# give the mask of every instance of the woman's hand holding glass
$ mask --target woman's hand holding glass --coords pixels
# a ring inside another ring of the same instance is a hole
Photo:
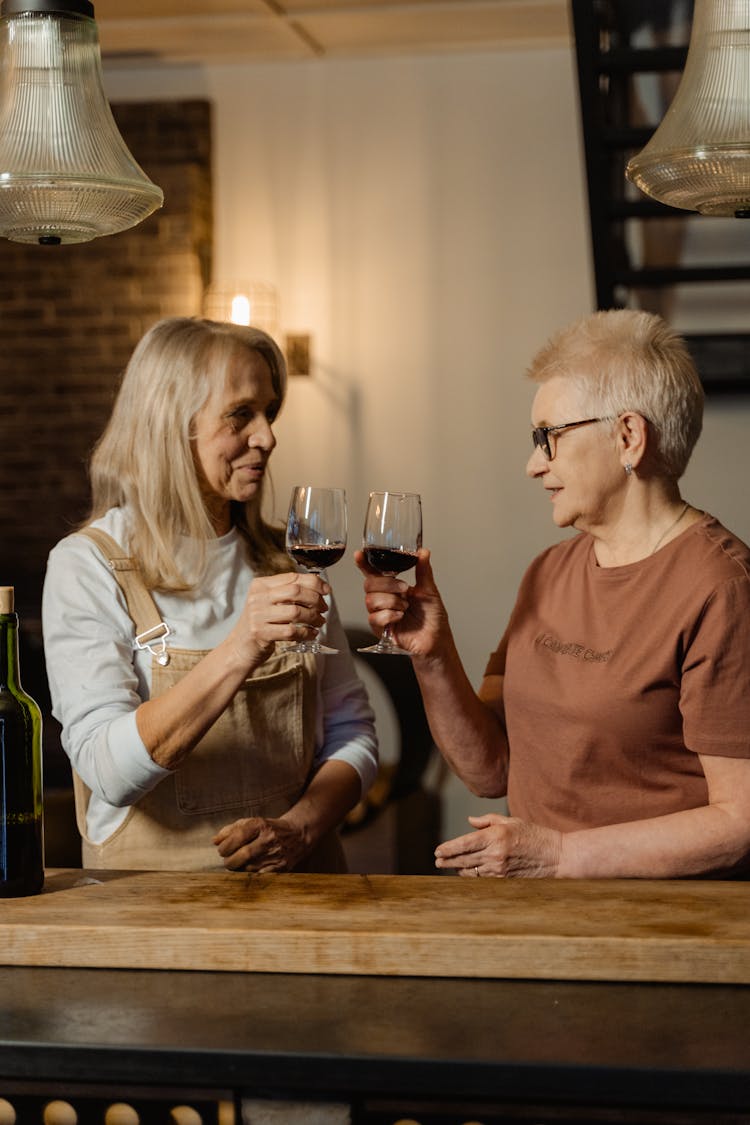
[[[330,587],[320,575],[291,572],[284,572],[254,578],[250,586],[243,613],[234,631],[236,645],[241,648],[244,662],[250,667],[265,660],[273,651],[276,644],[313,637],[324,623],[327,610],[326,596],[330,593]]]
[[[416,565],[422,542],[422,517],[420,495],[412,493],[382,492],[370,492],[364,528],[362,549],[369,570],[392,579]],[[363,648],[358,651],[392,655],[411,655],[393,641],[388,620],[384,626],[380,639],[376,644]]]
[[[354,553],[355,562],[365,577],[364,590],[370,628],[382,638],[377,644],[358,651],[375,653],[401,653],[417,658],[438,656],[452,648],[453,640],[445,608],[433,576],[429,551],[422,548],[421,499],[416,493],[370,493],[362,549]],[[400,575],[411,566],[415,567],[414,582],[410,585]]]
[[[370,628],[377,634],[382,632],[386,626],[395,631],[398,647],[413,657],[437,657],[453,644],[447,613],[434,579],[428,550],[420,548],[417,554],[414,583],[410,584],[400,578],[384,576],[374,571],[368,564],[364,550],[355,551],[354,559],[365,578],[364,584],[365,600]]]

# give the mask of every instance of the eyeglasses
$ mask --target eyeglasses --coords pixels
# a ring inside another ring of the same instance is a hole
[[[612,420],[611,417],[597,417],[553,426],[532,428],[532,437],[534,448],[540,448],[545,458],[550,462],[554,457],[556,452],[555,443],[550,441],[550,436],[570,428],[599,422]]]

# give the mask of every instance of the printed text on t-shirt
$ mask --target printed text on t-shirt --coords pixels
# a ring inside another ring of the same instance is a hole
[[[601,663],[609,661],[613,654],[613,650],[599,652],[579,643],[571,642],[564,642],[547,633],[542,633],[537,636],[535,643],[551,650],[557,654],[569,656],[589,662],[596,662]]]

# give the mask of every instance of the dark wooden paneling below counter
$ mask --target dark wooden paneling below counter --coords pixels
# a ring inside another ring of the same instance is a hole
[[[28,1082],[60,1091],[106,1085],[117,1090],[201,1087],[222,1097],[327,1100],[350,1104],[354,1125],[380,1125],[407,1117],[426,1125],[457,1125],[466,1121],[582,1125],[746,1125],[750,1111],[750,989],[739,987],[260,974],[9,968],[0,970],[0,1095]]]

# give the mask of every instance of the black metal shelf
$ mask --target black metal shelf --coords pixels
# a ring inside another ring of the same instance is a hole
[[[678,212],[673,208],[652,199],[643,197],[637,200],[611,199],[607,205],[607,215],[610,220],[639,219],[653,219],[674,218],[676,214],[683,218],[698,217],[698,212],[690,211],[682,211]]]
[[[631,268],[624,270],[613,269],[614,285],[622,285],[632,288],[654,288],[684,284],[712,282],[727,282],[750,280],[750,264],[737,266],[716,265],[712,266],[680,266],[664,268],[647,267],[643,268]]]
[[[687,54],[687,46],[676,47],[635,48],[614,46],[599,51],[596,62],[597,71],[601,74],[622,74],[626,75],[683,71]]]
[[[602,129],[600,137],[602,147],[613,151],[641,150],[648,142],[656,129],[652,126],[629,126],[631,127],[607,128]]]
[[[685,337],[690,351],[701,375],[706,393],[728,395],[740,393],[747,393],[750,368],[750,333],[696,334],[686,333]]]

